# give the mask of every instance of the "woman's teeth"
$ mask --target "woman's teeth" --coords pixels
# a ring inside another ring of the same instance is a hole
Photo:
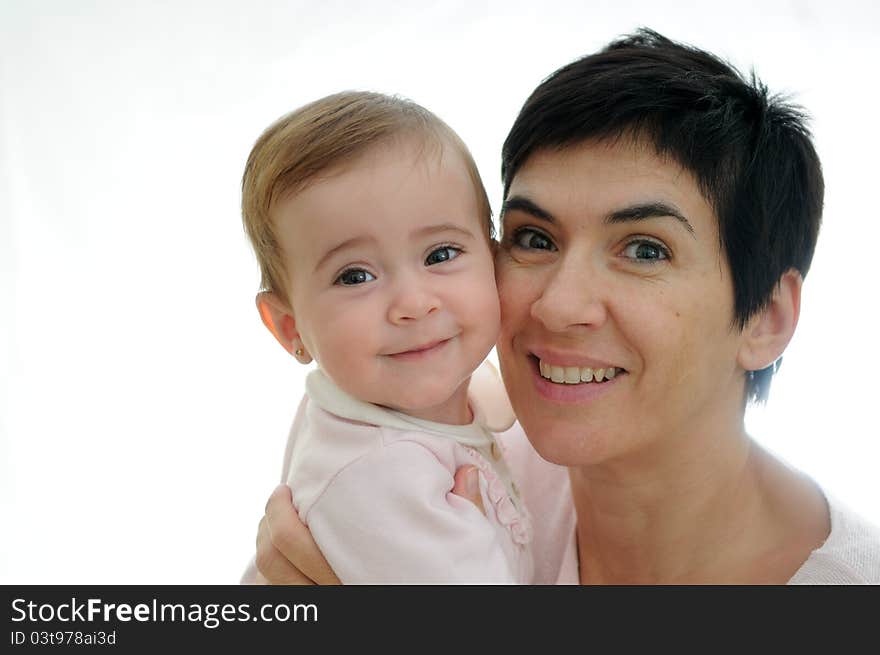
[[[593,369],[588,367],[566,367],[551,365],[539,360],[539,367],[541,376],[555,383],[570,384],[574,384],[594,382],[601,382],[612,379],[623,369],[614,367]]]

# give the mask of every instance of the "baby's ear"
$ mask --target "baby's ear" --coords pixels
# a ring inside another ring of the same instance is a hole
[[[257,308],[262,322],[286,351],[294,356],[302,363],[307,363],[311,361],[311,357],[306,350],[299,333],[296,328],[296,324],[291,307],[273,292],[259,292],[255,299]]]
[[[789,269],[780,279],[767,306],[752,317],[744,329],[744,339],[738,355],[738,362],[747,371],[761,370],[773,364],[782,354],[793,336],[799,316],[802,282],[802,275],[796,269]]]

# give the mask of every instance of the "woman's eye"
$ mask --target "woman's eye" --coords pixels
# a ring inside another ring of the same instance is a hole
[[[542,233],[532,229],[525,228],[516,231],[513,236],[513,241],[514,245],[520,248],[532,250],[556,250],[556,247],[548,237]]]
[[[429,266],[451,260],[459,256],[463,252],[459,248],[452,246],[443,246],[432,251],[427,257],[425,261],[425,265]]]
[[[334,283],[335,284],[346,286],[352,286],[361,284],[377,279],[372,274],[363,269],[347,269],[337,277]]]
[[[646,262],[670,259],[669,250],[657,242],[644,240],[637,240],[628,244],[623,252],[623,256],[637,261]]]

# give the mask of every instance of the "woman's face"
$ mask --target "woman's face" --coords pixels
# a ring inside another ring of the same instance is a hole
[[[517,416],[537,451],[547,460],[570,466],[595,464],[626,456],[654,461],[664,445],[682,439],[710,438],[725,426],[742,425],[744,377],[736,361],[743,336],[733,326],[733,290],[729,269],[720,247],[716,216],[691,174],[672,161],[657,156],[652,148],[622,139],[615,143],[595,142],[533,154],[514,177],[502,213],[502,243],[495,262],[502,317],[498,350],[503,376]]]

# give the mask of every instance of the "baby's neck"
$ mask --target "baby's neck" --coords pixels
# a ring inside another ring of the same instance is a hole
[[[444,408],[427,408],[423,410],[415,411],[405,411],[404,413],[415,418],[444,424],[455,425],[465,425],[470,424],[473,420],[473,413],[469,406],[466,402],[464,407]]]
[[[454,425],[467,425],[473,421],[473,414],[468,401],[468,384],[464,383],[456,390],[450,398],[440,404],[415,410],[398,410],[412,417],[433,422]]]

